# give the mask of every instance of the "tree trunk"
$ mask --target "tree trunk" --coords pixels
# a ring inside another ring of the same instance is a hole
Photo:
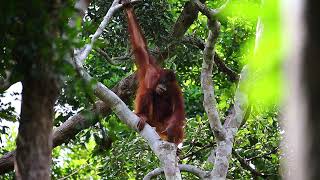
[[[12,30],[16,35],[15,43],[12,51],[13,57],[16,62],[17,71],[21,76],[23,88],[22,93],[22,97],[21,112],[19,122],[19,130],[16,144],[17,144],[15,164],[16,175],[16,179],[33,180],[39,179],[44,180],[50,179],[50,171],[52,144],[52,131],[54,111],[53,108],[59,92],[58,78],[59,76],[56,64],[60,63],[61,59],[64,55],[62,51],[58,51],[56,40],[59,34],[58,28],[60,23],[64,23],[58,17],[59,1],[36,1],[26,2],[22,1],[21,3],[17,3],[16,9],[19,15],[15,18],[21,21],[16,24],[17,28]]]
[[[320,63],[319,59],[320,57],[320,20],[319,22],[320,15],[319,6],[320,4],[318,0],[307,0],[306,3],[305,12],[304,19],[305,17],[306,30],[305,43],[304,47],[303,56],[304,60],[302,68],[303,77],[305,84],[305,92],[307,104],[307,123],[309,144],[307,144],[309,148],[306,159],[309,177],[316,180],[320,178],[320,136],[319,132],[320,128],[320,106],[319,102],[320,98],[320,73],[319,75]]]
[[[320,128],[320,107],[319,103],[320,97],[320,80],[319,75],[320,63],[319,59],[320,55],[320,23],[319,19],[320,15],[319,7],[320,3],[318,0],[297,0],[293,1],[289,0],[282,0],[287,4],[284,4],[285,16],[285,32],[291,41],[286,44],[289,50],[288,55],[288,71],[287,75],[289,80],[289,97],[287,97],[287,110],[284,122],[287,134],[287,141],[285,141],[284,146],[287,150],[286,155],[286,169],[285,173],[286,179],[295,180],[305,179],[307,180],[312,179],[316,180],[320,178],[320,136],[319,132]]]
[[[57,97],[58,91],[53,78],[40,76],[38,77],[27,77],[22,82],[23,86],[22,97],[22,103],[19,130],[19,134],[17,139],[16,162],[16,171],[17,179],[50,179],[50,169],[52,145],[52,131],[53,107]]]

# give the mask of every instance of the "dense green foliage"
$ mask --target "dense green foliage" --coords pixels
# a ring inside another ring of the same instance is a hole
[[[127,127],[114,115],[106,117],[99,117],[99,123],[88,129],[84,130],[68,143],[54,149],[53,156],[52,179],[58,179],[64,177],[68,179],[142,179],[145,174],[159,166],[159,161],[141,137]],[[181,163],[188,163],[210,171],[213,165],[206,161],[215,144],[214,137],[210,129],[207,117],[202,104],[203,98],[200,82],[200,78],[202,59],[202,50],[187,42],[178,42],[176,49],[170,54],[170,58],[165,61],[164,66],[175,71],[184,94],[187,117],[186,136],[181,156]],[[273,104],[266,107],[258,101],[253,101],[252,110],[248,118],[237,134],[234,146],[234,152],[230,162],[228,177],[232,179],[251,179],[257,176],[239,162],[243,160],[250,164],[257,172],[267,174],[269,179],[280,179],[279,172],[280,151],[278,149],[281,138],[278,116],[278,106]],[[253,47],[246,45],[255,40],[256,19],[252,20],[245,12],[239,13],[239,11],[232,13],[226,10],[219,18],[221,29],[217,44],[216,51],[230,69],[239,73],[244,65]],[[146,0],[135,5],[138,18],[146,37],[148,44],[152,51],[161,51],[173,43],[170,34],[175,23],[186,1],[166,0]],[[95,99],[90,89],[77,77],[76,73],[65,67],[65,64],[60,64],[62,74],[69,74],[63,77],[65,83],[57,104],[57,112],[54,126],[58,126],[74,114],[76,110],[89,109]],[[119,60],[116,64],[112,64],[94,50],[86,61],[86,67],[89,73],[97,80],[111,88],[120,80],[136,71],[131,59]],[[110,57],[117,57],[125,55],[129,51],[126,25],[122,11],[118,11],[103,33],[103,37],[95,45],[109,54]],[[230,81],[226,75],[215,68],[213,74],[214,88],[219,112],[222,121],[233,103],[233,98],[237,84]],[[81,30],[81,42],[69,41],[74,46],[79,46],[89,41],[89,36],[95,31],[110,5],[112,1],[95,0],[91,5],[82,27],[70,31],[71,34]],[[14,137],[6,127],[1,125],[1,120],[16,121],[18,117],[13,112],[12,106],[1,104],[0,115],[0,127],[1,137],[6,139],[6,143],[1,144],[0,155],[14,149]],[[207,18],[199,13],[199,17],[189,29],[186,35],[205,41],[208,32],[207,25]],[[219,7],[225,1],[210,1],[207,5],[211,8]],[[194,175],[183,173],[184,179],[197,179]],[[255,1],[243,0],[253,6],[258,7],[259,3]],[[1,60],[1,66],[7,68],[10,63]],[[112,145],[105,142],[106,137],[112,139]],[[73,108],[65,108],[66,104]],[[65,15],[70,15],[71,9]],[[128,105],[132,108],[132,103]],[[73,39],[77,37],[69,37]]]

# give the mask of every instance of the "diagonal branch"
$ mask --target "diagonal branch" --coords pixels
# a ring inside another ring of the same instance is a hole
[[[234,71],[226,65],[220,56],[215,52],[214,55],[214,62],[216,66],[217,66],[219,71],[225,74],[231,82],[236,82],[239,80],[239,76],[237,72]],[[205,43],[201,39],[190,36],[186,36],[182,38],[181,42],[183,43],[192,45],[200,49],[200,50],[204,50],[205,46]]]
[[[173,54],[172,52],[175,50],[177,43],[184,35],[192,24],[197,19],[199,10],[198,8],[192,0],[191,0],[187,2],[186,2],[183,9],[174,26],[171,33],[170,38],[172,43],[168,45],[168,47],[157,55],[156,58],[159,62],[162,62]],[[201,2],[205,2],[207,0],[200,0]]]
[[[98,38],[99,37],[100,37],[103,31],[111,19],[111,18],[116,11],[120,9],[120,8],[124,5],[120,4],[120,0],[114,0],[111,6],[106,14],[103,19],[96,31],[92,36],[91,39],[90,44],[86,44],[83,48],[79,50],[75,50],[76,64],[78,64],[78,66],[82,66],[83,62],[89,54],[91,52],[93,45]],[[131,2],[135,2],[140,0],[131,0]]]
[[[204,4],[198,0],[193,0],[194,2],[198,7],[201,13],[205,15],[206,17],[207,15],[207,18],[212,20],[214,17],[220,13],[221,13],[221,11],[225,9],[225,8],[229,2],[231,0],[227,0],[223,5],[216,9],[211,9],[209,8]]]
[[[252,167],[250,165],[248,161],[244,159],[234,150],[233,149],[232,153],[240,163],[243,168],[251,172],[252,174],[252,175],[256,176],[265,177],[272,176],[269,174],[267,174],[260,172]]]

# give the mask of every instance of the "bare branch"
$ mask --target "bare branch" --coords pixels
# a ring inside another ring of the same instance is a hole
[[[201,13],[205,15],[205,17],[206,15],[208,19],[212,19],[214,15],[215,15],[213,10],[209,8],[204,4],[202,3],[198,0],[193,0],[194,2],[198,7]]]
[[[228,77],[230,81],[235,82],[237,82],[239,79],[239,75],[225,64],[221,58],[222,57],[220,57],[215,53],[214,57],[214,61],[217,66],[219,71],[223,73]]]
[[[197,176],[202,179],[204,179],[207,175],[208,177],[209,172],[202,170],[199,168],[195,166],[186,164],[179,164],[178,167],[180,170],[181,171],[188,172],[193,174]],[[147,174],[143,179],[144,180],[151,180],[151,178],[155,177],[163,173],[163,168],[157,168]]]
[[[271,175],[267,174],[260,172],[252,167],[250,166],[249,161],[248,161],[243,158],[234,150],[233,149],[232,153],[240,163],[243,168],[249,171],[255,176],[266,177]]]
[[[279,148],[280,147],[277,147],[272,150],[266,153],[262,154],[249,158],[245,159],[247,161],[251,161],[255,159],[262,158],[263,158],[272,154],[274,154],[278,152]]]
[[[82,66],[83,62],[87,57],[92,49],[93,45],[98,38],[102,33],[106,26],[109,22],[114,13],[122,7],[122,4],[120,4],[120,0],[114,0],[111,6],[106,14],[103,19],[103,20],[100,24],[95,33],[92,35],[90,44],[86,44],[81,50],[75,50],[74,54],[77,56],[75,56],[76,64],[79,64],[79,66]],[[135,2],[140,0],[133,0],[130,2]]]
[[[211,177],[215,179],[217,179],[221,178],[225,179],[228,171],[229,164],[229,160],[231,156],[232,152],[234,138],[238,130],[241,123],[245,116],[245,112],[244,112],[247,108],[248,98],[246,94],[242,92],[242,84],[243,84],[246,77],[247,72],[247,68],[245,67],[244,67],[240,76],[240,80],[235,95],[235,103],[232,109],[231,108],[231,112],[226,119],[224,125],[224,127],[226,131],[226,138],[222,141],[217,140],[217,146],[215,151],[214,151],[216,155],[215,157],[214,168],[211,173]]]
[[[217,53],[214,53],[214,62],[217,66],[219,71],[225,74],[229,79],[229,80],[233,82],[237,82],[239,79],[239,75],[225,64],[222,59],[223,58],[219,57]],[[182,43],[186,43],[194,46],[200,49],[200,50],[204,50],[205,46],[205,43],[200,39],[195,37],[189,36],[184,36],[181,41]]]
[[[209,8],[204,4],[198,0],[193,0],[194,2],[198,7],[201,13],[205,15],[208,19],[213,20],[213,18],[223,10],[224,10],[227,5],[228,4],[230,0],[227,0],[223,5],[216,9],[211,9]]]
[[[203,105],[208,116],[209,121],[211,128],[215,135],[219,140],[223,140],[225,137],[225,131],[223,127],[222,126],[216,106],[216,103],[213,86],[212,75],[213,68],[214,62],[213,57],[214,59],[214,52],[216,40],[218,36],[219,28],[219,24],[216,20],[213,25],[215,25],[209,31],[209,33],[207,41],[205,46],[204,53],[202,68],[201,75],[201,85],[203,92],[204,96]]]
[[[189,28],[197,18],[198,16],[199,9],[195,4],[193,1],[189,1],[187,2],[186,2],[182,11],[176,22],[173,27],[172,30],[170,37],[171,38],[173,43],[168,46],[165,50],[159,53],[156,57],[156,59],[160,62],[162,62],[170,56],[175,49],[177,44],[173,42],[178,41],[182,38]],[[205,0],[200,0],[201,2],[205,2]]]
[[[129,52],[122,56],[117,57],[113,57],[111,58],[106,52],[99,48],[94,48],[94,50],[104,57],[110,64],[114,65],[118,65],[124,62],[124,61],[131,60],[132,56],[132,53],[129,53]]]

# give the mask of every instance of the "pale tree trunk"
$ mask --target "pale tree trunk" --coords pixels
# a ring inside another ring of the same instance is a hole
[[[288,97],[288,104],[284,122],[286,127],[288,141],[283,144],[287,149],[286,171],[285,172],[286,179],[295,180],[306,179],[304,180],[312,179],[316,180],[320,178],[320,137],[319,133],[320,127],[320,107],[319,103],[320,97],[320,77],[319,73],[320,65],[320,20],[319,1],[315,0],[309,0],[305,1],[299,0],[290,1],[286,0],[284,4],[286,25],[285,33],[289,35],[291,41],[285,45],[289,46],[287,65],[288,63],[288,74],[290,94],[291,97]]]

